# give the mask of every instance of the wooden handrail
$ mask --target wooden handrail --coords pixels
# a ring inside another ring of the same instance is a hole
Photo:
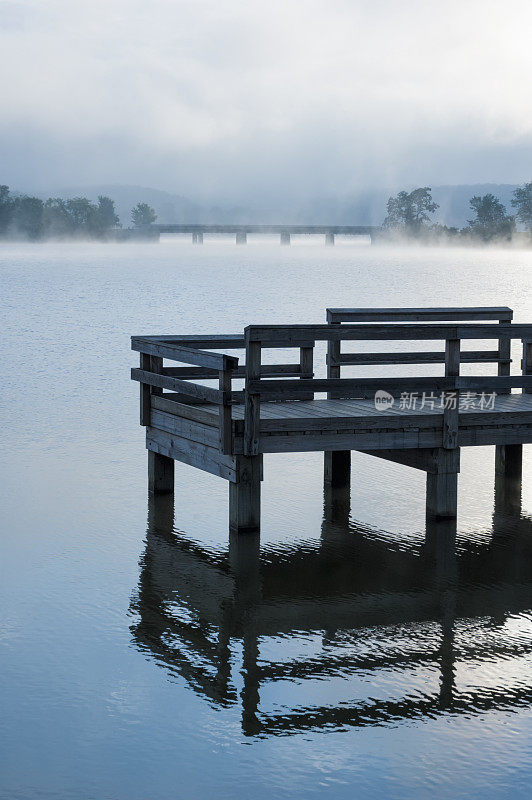
[[[532,324],[462,324],[360,324],[346,325],[334,324],[312,325],[292,325],[248,326],[245,331],[249,341],[260,342],[263,348],[268,348],[272,339],[277,342],[284,341],[287,347],[293,347],[295,339],[307,337],[316,341],[333,341],[364,340],[368,341],[385,340],[432,340],[465,339],[532,339]]]
[[[168,359],[198,366],[220,370],[231,369],[235,369],[238,365],[238,358],[233,356],[222,354],[209,352],[198,348],[191,348],[175,343],[160,342],[141,338],[142,337],[132,337],[131,348],[142,353],[163,357]]]
[[[330,308],[326,310],[328,323],[360,322],[400,322],[431,321],[486,320],[512,321],[513,311],[508,307],[441,307],[419,308]]]

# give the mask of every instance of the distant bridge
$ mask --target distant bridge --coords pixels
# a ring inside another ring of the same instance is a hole
[[[275,234],[280,236],[280,243],[284,245],[290,245],[292,235],[324,235],[326,245],[334,245],[336,235],[359,236],[368,236],[372,238],[381,229],[377,226],[337,225],[306,225],[238,224],[152,224],[147,229],[148,233],[154,236],[171,233],[176,234],[191,234],[193,243],[202,244],[204,234],[224,234],[235,235],[237,244],[246,244],[248,234]]]

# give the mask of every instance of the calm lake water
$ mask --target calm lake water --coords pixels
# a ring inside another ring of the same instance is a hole
[[[353,453],[351,498],[345,496],[324,519],[322,454],[266,455],[261,539],[228,540],[227,483],[177,463],[175,508],[165,499],[148,504],[143,430],[138,426],[138,387],[128,376],[138,357],[129,350],[130,334],[240,332],[247,323],[323,322],[326,306],[511,305],[517,321],[532,321],[532,253],[519,251],[391,250],[346,243],[329,248],[296,240],[290,249],[268,241],[237,248],[233,243],[207,241],[202,248],[180,241],[148,245],[2,245],[0,250],[3,362],[1,475],[3,520],[0,592],[0,795],[1,799],[151,800],[217,798],[530,798],[532,778],[531,645],[532,617],[532,458],[526,447],[522,503],[502,508],[494,506],[494,449],[466,449],[461,463],[457,551],[434,548],[435,530],[425,530],[423,473]]]

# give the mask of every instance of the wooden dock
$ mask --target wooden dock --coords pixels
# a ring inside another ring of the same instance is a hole
[[[522,444],[532,442],[532,324],[514,324],[512,310],[506,307],[436,308],[328,309],[326,325],[249,325],[241,335],[173,335],[132,337],[132,349],[140,353],[140,367],[132,370],[132,378],[140,383],[140,423],[146,427],[146,445],[149,457],[149,491],[156,493],[174,492],[174,459],[229,480],[230,528],[239,532],[260,529],[260,485],[263,478],[263,453],[324,451],[324,484],[338,487],[350,483],[350,451],[357,450],[427,472],[427,516],[436,518],[457,517],[457,484],[461,447],[492,445],[496,446],[495,470],[504,480],[521,482]],[[442,376],[372,377],[341,377],[342,368],[384,365],[402,366],[443,364]],[[322,341],[327,346],[326,377],[314,376],[314,350]],[[497,375],[460,375],[461,364],[496,365]],[[522,342],[521,374],[511,375],[511,340]],[[298,360],[283,362],[274,353],[295,348]],[[416,349],[383,350],[389,344],[405,343]],[[234,355],[221,351],[244,351],[244,364]],[[379,352],[366,351],[367,342],[378,343]],[[267,364],[263,362],[263,351],[274,351]],[[349,352],[342,351],[342,343],[351,343]],[[166,366],[166,360],[188,366]]]

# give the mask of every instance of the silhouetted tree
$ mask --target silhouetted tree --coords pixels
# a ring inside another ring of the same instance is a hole
[[[98,225],[98,207],[90,202],[87,198],[80,197],[76,197],[66,201],[65,204],[66,209],[72,220],[75,233],[83,235],[91,235],[97,233]]]
[[[522,187],[517,188],[513,193],[511,204],[516,210],[516,217],[526,228],[531,235],[532,233],[532,182],[528,182]]]
[[[11,223],[13,211],[13,200],[10,196],[9,187],[6,185],[0,185],[0,235],[5,235],[7,232]]]
[[[499,238],[510,239],[515,229],[515,222],[513,217],[508,215],[504,206],[493,194],[487,194],[483,196],[474,196],[470,201],[470,205],[476,214],[475,219],[468,221],[468,228],[465,230],[475,237],[479,238],[483,241],[487,242]]]
[[[41,237],[43,230],[43,214],[44,204],[41,199],[24,195],[16,198],[13,203],[12,228],[15,235],[21,235],[31,240],[36,240]]]
[[[120,227],[120,221],[118,215],[116,214],[114,201],[110,198],[105,196],[98,196],[98,222],[99,232],[103,235],[107,234],[112,228]]]
[[[46,236],[63,238],[72,236],[74,233],[74,222],[66,206],[66,201],[61,198],[50,198],[44,203],[43,218],[43,222],[44,232]]]
[[[409,193],[401,190],[395,197],[390,197],[387,203],[387,215],[382,226],[391,230],[401,231],[409,235],[417,236],[425,224],[430,221],[430,215],[438,209],[439,205],[433,201],[430,187],[419,187]]]
[[[131,210],[131,217],[135,227],[142,227],[153,223],[156,221],[157,217],[153,208],[146,203],[139,202],[136,207]]]

